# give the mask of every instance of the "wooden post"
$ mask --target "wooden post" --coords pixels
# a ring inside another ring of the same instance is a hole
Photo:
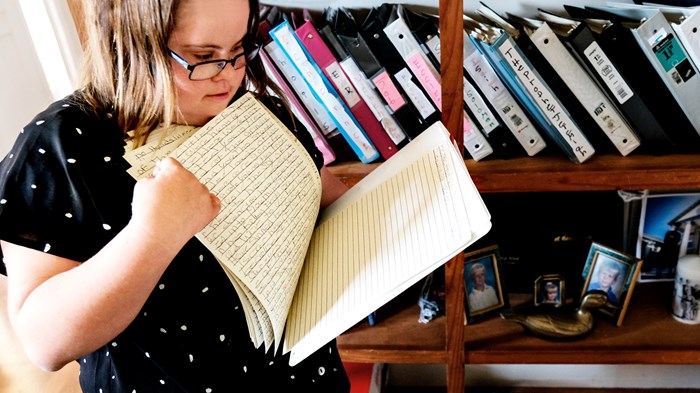
[[[441,54],[442,116],[442,121],[450,132],[463,155],[463,24],[462,20],[463,10],[463,0],[439,0],[439,19]],[[445,267],[446,315],[446,359],[447,393],[464,393],[464,327],[463,323],[464,313],[463,253],[460,252],[457,256],[447,263]]]

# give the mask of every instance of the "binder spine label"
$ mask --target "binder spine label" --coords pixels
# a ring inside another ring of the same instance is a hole
[[[634,93],[621,76],[619,72],[600,47],[597,42],[594,42],[586,48],[584,52],[589,62],[611,91],[619,104],[623,104],[632,97]]]
[[[335,124],[321,103],[316,99],[301,75],[292,64],[291,65],[281,49],[276,42],[271,42],[264,48],[269,56],[278,67],[291,86],[297,93],[301,101],[305,106],[323,134],[327,136],[333,131],[337,129]]]
[[[351,58],[348,58],[340,62],[341,67],[351,80],[360,96],[364,99],[373,115],[375,116],[394,143],[399,144],[407,137],[401,128],[391,115],[379,97],[372,85],[368,80],[355,61]]]
[[[395,74],[395,77],[408,96],[411,101],[417,109],[422,117],[426,119],[436,111],[435,107],[430,102],[422,91],[412,80],[412,74],[408,69],[403,68]]]
[[[502,45],[498,47],[499,52],[508,63],[518,79],[531,95],[537,105],[546,115],[555,128],[563,138],[575,154],[578,161],[582,162],[591,157],[594,153],[594,148],[575,124],[563,107],[540,78],[538,74],[533,70],[518,51],[513,46],[511,40],[505,40]]]
[[[395,112],[405,105],[406,103],[398,89],[394,84],[388,72],[387,73],[384,69],[372,77],[372,82],[387,103],[391,110]]]
[[[355,89],[355,88],[343,72],[338,62],[334,61],[325,68],[326,74],[330,77],[331,81],[338,91],[342,96],[349,107],[353,107],[362,100],[361,99]]]
[[[657,59],[662,66],[664,70],[671,78],[676,85],[683,84],[696,75],[695,70],[673,34],[666,34],[663,38],[655,42],[652,49]]]

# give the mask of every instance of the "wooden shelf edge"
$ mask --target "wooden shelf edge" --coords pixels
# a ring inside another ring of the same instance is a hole
[[[355,349],[339,348],[339,353],[343,361],[366,363],[383,363],[406,364],[444,364],[446,361],[446,354],[444,349],[428,350],[423,350],[389,349],[385,350],[377,349]]]
[[[616,190],[670,190],[697,189],[700,182],[700,157],[696,154],[679,154],[662,156],[641,154],[624,157],[610,154],[597,156],[582,164],[576,164],[561,156],[523,157],[508,159],[485,159],[479,162],[470,159],[465,161],[471,176],[480,192],[486,193],[501,192],[595,191]],[[349,186],[353,186],[380,164],[379,163],[365,164],[357,162],[346,162],[331,165],[327,168]]]
[[[616,350],[611,356],[599,350],[583,351],[544,351],[540,350],[528,352],[520,351],[492,351],[488,350],[470,351],[465,348],[465,364],[607,364],[668,365],[695,365],[700,364],[700,354],[696,349],[682,350],[670,350],[666,349],[652,350],[645,349],[641,350]]]

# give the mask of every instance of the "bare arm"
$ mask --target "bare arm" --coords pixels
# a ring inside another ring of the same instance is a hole
[[[45,370],[57,370],[67,363],[87,354],[106,344],[128,326],[136,316],[164,271],[185,243],[212,220],[220,209],[219,200],[189,172],[173,159],[166,159],[160,165],[155,177],[139,181],[135,187],[132,207],[133,215],[128,225],[97,254],[82,264],[49,254],[5,242],[1,243],[8,274],[8,310],[12,324],[30,359]]]

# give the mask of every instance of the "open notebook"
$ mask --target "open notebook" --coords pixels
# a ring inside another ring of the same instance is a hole
[[[152,137],[149,144],[127,152],[125,157],[132,165],[132,176],[138,178],[149,175],[156,161],[170,154],[177,159],[222,200],[222,212],[197,236],[217,258],[227,272],[243,303],[251,337],[256,346],[265,345],[266,349],[283,344],[286,351],[292,350],[290,364],[296,364],[436,269],[488,232],[491,226],[489,214],[469,175],[463,160],[442,123],[436,123],[378,167],[319,215],[320,179],[317,169],[303,147],[283,124],[250,94],[246,94],[200,129],[175,127],[164,137]],[[286,328],[285,342],[281,337]]]

